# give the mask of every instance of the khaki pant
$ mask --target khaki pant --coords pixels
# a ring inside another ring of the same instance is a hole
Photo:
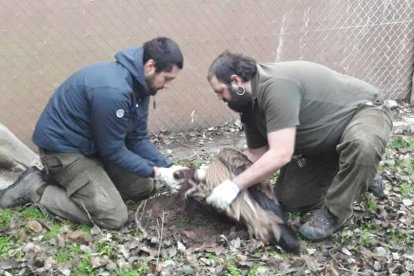
[[[385,105],[373,106],[365,105],[360,108],[346,128],[339,143],[331,153],[325,153],[318,156],[306,156],[293,160],[280,170],[280,175],[276,183],[275,192],[282,205],[288,211],[298,210],[305,211],[317,208],[324,204],[328,207],[331,212],[341,219],[348,219],[352,214],[352,205],[368,188],[373,181],[390,135],[392,128],[392,112]]]
[[[40,157],[42,162],[49,174],[52,184],[47,186],[40,200],[39,205],[49,213],[78,222],[86,224],[92,224],[87,213],[89,214],[94,223],[100,226],[111,229],[121,228],[128,218],[128,213],[124,200],[137,200],[142,199],[148,196],[153,192],[154,188],[153,180],[150,178],[144,178],[121,170],[115,167],[104,166],[99,159],[85,157],[84,155],[75,153],[58,153],[46,152],[40,149]]]

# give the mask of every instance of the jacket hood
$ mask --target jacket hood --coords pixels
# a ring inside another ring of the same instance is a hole
[[[131,48],[125,49],[117,53],[115,56],[116,61],[118,62],[126,68],[140,84],[144,87],[146,91],[150,91],[144,76],[143,63],[143,47],[138,48]]]

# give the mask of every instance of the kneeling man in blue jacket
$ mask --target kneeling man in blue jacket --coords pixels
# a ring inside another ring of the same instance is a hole
[[[182,167],[175,166],[164,156],[160,152],[149,139],[147,125],[150,96],[169,86],[183,67],[183,55],[177,43],[167,37],[159,37],[144,43],[142,47],[126,49],[116,54],[114,62],[103,62],[87,66],[74,73],[55,91],[37,123],[33,136],[33,141],[38,147],[41,160],[48,175],[47,184],[43,179],[43,172],[30,167],[14,184],[0,192],[0,207],[7,208],[32,202],[37,204],[49,213],[81,223],[94,224],[111,229],[117,229],[123,226],[129,217],[124,200],[138,200],[148,197],[154,190],[154,179],[174,189],[180,184],[173,176],[174,172]]]

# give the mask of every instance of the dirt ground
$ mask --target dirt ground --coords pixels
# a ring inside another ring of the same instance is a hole
[[[144,206],[137,207],[137,212],[132,214],[134,221],[137,215],[142,227],[150,231],[156,231],[158,218],[163,220],[165,237],[181,240],[185,243],[195,246],[206,246],[214,244],[223,236],[234,238],[247,238],[248,234],[244,227],[234,222],[230,221],[222,215],[207,206],[200,204],[194,200],[189,200],[184,198],[184,193],[187,189],[184,185],[177,194],[171,194],[167,191],[146,201]],[[171,133],[165,132],[160,134],[153,138],[162,152],[169,156],[172,160],[178,160],[184,165],[198,167],[202,164],[206,164],[212,157],[216,155],[221,148],[228,147],[243,149],[245,142],[245,138],[238,121],[219,127],[213,127],[206,130],[195,130],[183,133]]]

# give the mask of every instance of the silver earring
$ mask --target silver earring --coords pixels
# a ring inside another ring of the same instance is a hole
[[[241,86],[237,87],[237,88],[235,92],[237,95],[241,96],[245,94],[246,90],[244,87]]]

